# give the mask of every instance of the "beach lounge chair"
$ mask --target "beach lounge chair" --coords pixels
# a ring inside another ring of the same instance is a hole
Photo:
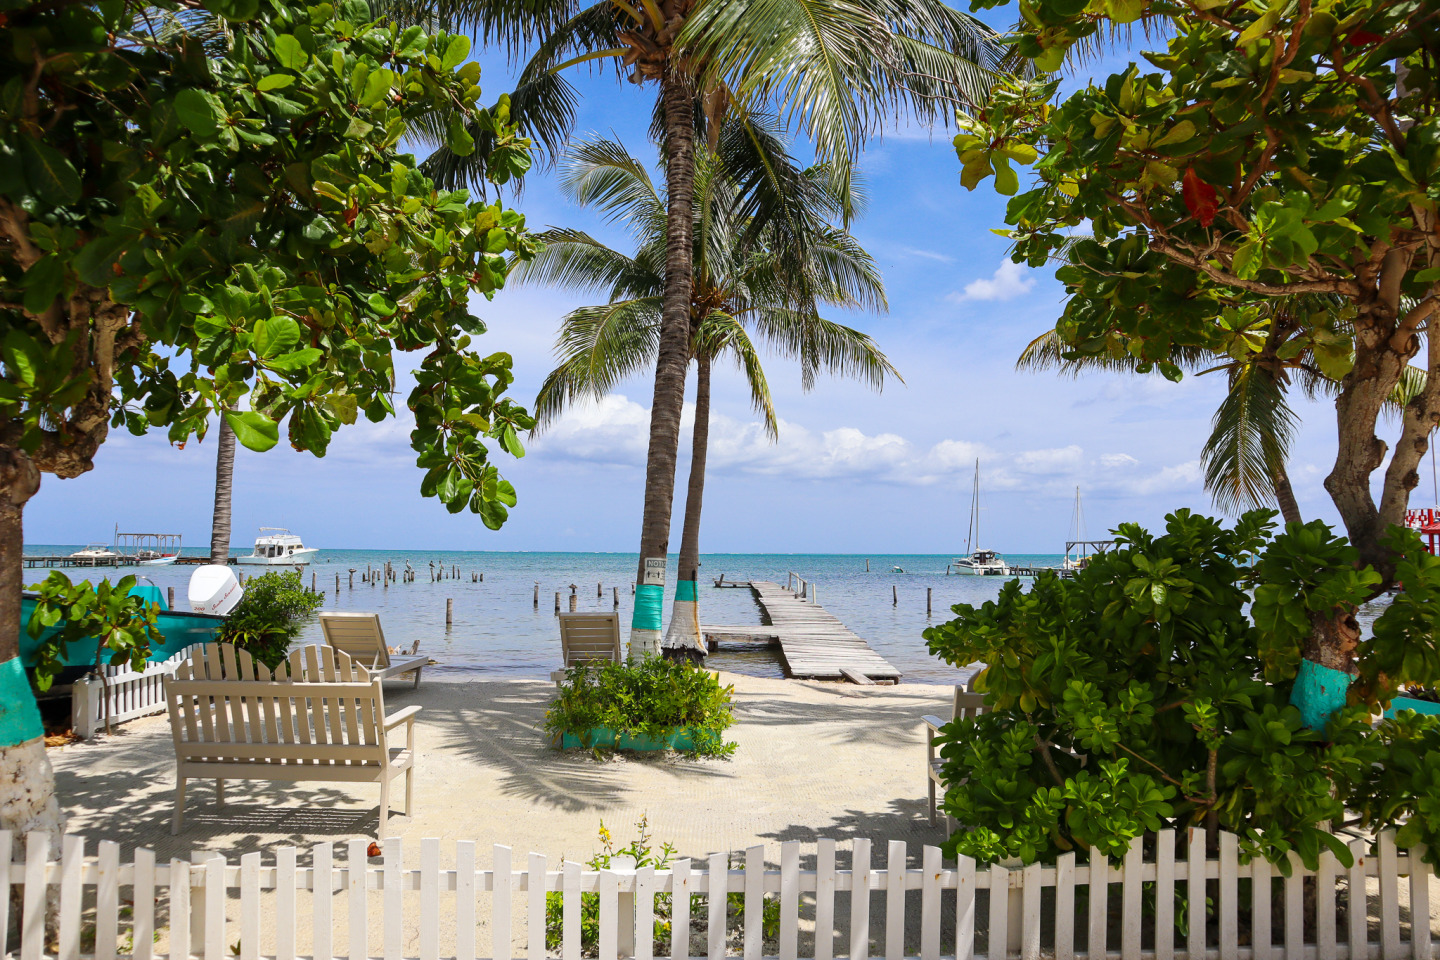
[[[618,612],[563,612],[558,615],[564,669],[552,673],[552,678],[558,683],[564,679],[565,671],[578,665],[595,662],[619,662],[623,657]]]
[[[926,728],[929,823],[935,824],[937,816],[937,791],[942,785],[943,760],[938,754],[934,740],[947,721],[928,714],[922,718]],[[963,686],[955,686],[951,718],[974,718],[985,712],[983,695],[973,692],[973,677]],[[953,818],[945,816],[946,837],[951,834],[955,826]]]
[[[414,686],[418,688],[422,668],[429,663],[429,657],[416,655],[419,644],[418,639],[408,654],[396,654],[393,659],[384,637],[378,613],[324,612],[319,615],[320,624],[327,644],[350,655],[355,661],[366,667],[371,677],[382,681],[413,673]]]

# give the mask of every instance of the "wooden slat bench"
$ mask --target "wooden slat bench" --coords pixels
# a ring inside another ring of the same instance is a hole
[[[176,755],[176,792],[171,834],[180,832],[188,779],[215,779],[217,805],[223,805],[225,779],[379,783],[380,791],[378,838],[384,840],[389,811],[391,780],[405,774],[405,813],[412,813],[414,764],[416,759],[414,720],[422,708],[416,704],[386,717],[380,678],[367,676],[364,668],[327,648],[299,648],[290,659],[301,661],[295,675],[285,663],[273,673],[230,645],[208,645],[164,685]],[[389,747],[387,733],[402,724],[406,727],[406,746]],[[356,679],[333,679],[346,674]]]

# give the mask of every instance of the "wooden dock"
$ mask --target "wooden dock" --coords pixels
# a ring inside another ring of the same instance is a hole
[[[757,625],[702,625],[702,633],[708,641],[758,641],[779,644],[786,675],[797,678],[846,679],[858,682],[899,680],[901,672],[885,660],[833,615],[817,604],[799,598],[790,590],[776,583],[765,581],[738,582],[726,581],[725,586],[749,586],[770,623]]]

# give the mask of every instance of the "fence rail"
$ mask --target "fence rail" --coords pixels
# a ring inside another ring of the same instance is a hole
[[[335,957],[368,960],[378,944],[382,960],[439,959],[475,960],[478,930],[488,926],[494,960],[513,960],[515,933],[524,926],[524,957],[546,957],[546,893],[563,895],[551,932],[563,960],[579,960],[583,950],[604,960],[654,960],[657,909],[670,912],[669,957],[691,960],[691,932],[703,937],[708,960],[734,956],[798,960],[803,926],[815,960],[834,960],[837,939],[847,943],[850,960],[868,960],[873,945],[886,960],[1000,960],[1004,958],[1076,960],[1399,960],[1427,960],[1435,955],[1429,866],[1421,862],[1423,848],[1397,850],[1392,832],[1350,844],[1355,863],[1347,869],[1328,852],[1313,873],[1292,859],[1288,878],[1262,859],[1241,864],[1234,835],[1221,834],[1218,858],[1206,860],[1203,831],[1163,832],[1132,844],[1120,862],[1066,854],[1054,865],[980,867],[966,857],[945,868],[939,848],[924,846],[919,869],[907,866],[907,844],[895,840],[884,846],[884,867],[873,867],[870,840],[849,841],[851,869],[840,869],[837,842],[823,838],[813,846],[813,869],[801,869],[802,844],[781,844],[778,869],[766,869],[764,846],[745,849],[738,871],[726,853],[655,868],[590,870],[568,860],[555,870],[537,853],[516,864],[509,847],[494,846],[490,870],[478,867],[474,842],[446,843],[452,869],[441,869],[442,841],[421,839],[417,865],[404,865],[409,843],[386,840],[383,864],[369,863],[366,840],[349,840],[341,863],[327,842],[311,847],[308,867],[294,845],[243,854],[235,864],[208,850],[164,863],[143,847],[122,864],[120,845],[106,840],[88,857],[84,837],[66,835],[53,861],[53,837],[28,834],[23,858],[11,863],[15,837],[0,832],[1,956],[30,960],[121,960]],[[599,936],[582,944],[582,894],[596,894]],[[741,896],[737,936],[729,936],[723,892]],[[53,943],[47,938],[46,916],[58,887],[58,929]],[[778,928],[767,933],[766,900],[778,901]],[[19,943],[7,941],[15,902],[19,901]],[[1191,882],[1205,883],[1204,896],[1192,895]]]
[[[179,666],[190,654],[194,647],[187,647],[163,661],[148,662],[143,671],[135,671],[127,664],[101,667],[105,680],[90,675],[80,679],[72,685],[72,728],[77,737],[90,740],[105,727],[107,699],[110,723],[114,724],[167,710],[162,681],[167,676],[173,677]]]

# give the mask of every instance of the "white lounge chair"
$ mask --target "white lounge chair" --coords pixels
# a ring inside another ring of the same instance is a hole
[[[938,755],[935,744],[935,738],[947,721],[934,716],[927,715],[922,718],[926,728],[929,823],[935,824],[937,815],[937,789],[943,785],[942,778],[943,759]],[[973,693],[973,678],[964,686],[955,686],[951,718],[975,718],[986,712],[983,694]],[[946,837],[951,834],[955,826],[953,818],[945,815]]]
[[[604,662],[618,662],[623,658],[618,612],[563,612],[558,615],[564,669],[552,673],[552,678],[558,683],[562,681],[567,670],[582,664]]]
[[[378,613],[324,612],[319,615],[320,625],[327,644],[350,655],[358,663],[366,667],[372,678],[383,680],[413,674],[414,686],[418,688],[422,668],[430,662],[428,656],[416,656],[419,645],[418,639],[408,654],[397,654],[393,660],[385,640]]]

